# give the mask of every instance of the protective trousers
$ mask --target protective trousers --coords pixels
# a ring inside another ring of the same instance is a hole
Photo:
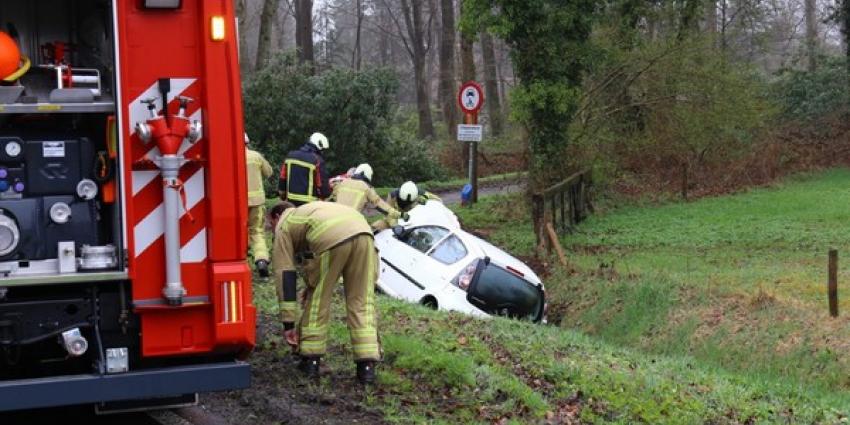
[[[269,261],[270,257],[265,235],[265,217],[266,209],[264,205],[257,206],[249,206],[248,222],[249,244],[254,262],[261,260]]]
[[[347,312],[347,322],[350,333],[355,360],[381,360],[377,331],[377,319],[374,290],[378,270],[373,240],[370,235],[359,235],[346,242],[325,252],[304,264],[303,272],[307,283],[304,300],[304,306],[299,327],[300,344],[299,351],[302,356],[322,356],[326,351],[331,304],[335,286],[342,275]]]

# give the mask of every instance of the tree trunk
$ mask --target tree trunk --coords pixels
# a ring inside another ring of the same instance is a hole
[[[272,44],[272,37],[278,9],[279,0],[264,0],[263,7],[261,15],[259,33],[259,37],[256,60],[255,69],[259,69],[267,65],[271,54]]]
[[[456,138],[458,120],[455,93],[456,89],[455,74],[455,57],[456,29],[454,7],[454,0],[441,0],[442,32],[440,52],[440,100],[442,105],[444,121],[447,127],[449,135],[452,141]]]
[[[707,33],[711,34],[715,34],[717,31],[717,7],[716,0],[708,0],[705,4],[705,27]]]
[[[474,54],[474,38],[468,34],[462,32],[460,36],[460,50],[461,72],[461,83],[465,83],[476,79],[476,70]],[[461,156],[464,166],[467,171],[470,157],[470,152],[468,147],[468,143],[458,143],[461,150]],[[464,0],[461,0],[462,7]],[[461,6],[461,14],[463,9]],[[463,122],[466,122],[464,117]]]
[[[474,81],[476,77],[476,69],[474,57],[474,41],[472,37],[468,35],[462,34],[461,37],[461,76],[462,82]]]
[[[815,72],[817,65],[816,57],[817,53],[817,39],[818,35],[817,22],[817,15],[816,0],[805,0],[805,11],[806,33],[805,38],[806,42],[807,66],[809,72]]]
[[[247,44],[247,23],[248,19],[247,0],[236,0],[236,13],[238,20],[238,27],[239,35],[238,39],[240,56],[239,54],[240,68],[242,75],[247,75],[251,69],[251,65],[245,56]]]
[[[485,88],[485,94],[487,109],[489,114],[491,130],[494,136],[500,136],[503,132],[503,122],[500,93],[499,93],[497,72],[493,39],[487,31],[482,31],[480,35],[483,60],[484,62]]]
[[[313,0],[295,0],[296,38],[296,46],[300,63],[308,63],[312,66],[315,61],[313,38]]]
[[[401,5],[411,46],[410,51],[413,63],[416,88],[417,108],[419,120],[418,137],[423,138],[433,138],[434,130],[430,107],[430,97],[426,69],[428,49],[425,43],[425,32],[423,22],[422,9],[423,3],[419,0],[401,0]]]
[[[364,15],[362,5],[362,0],[355,0],[356,14],[356,25],[354,47],[352,55],[352,67],[356,70],[360,70],[362,66],[362,55],[361,38]]]
[[[378,47],[379,51],[379,59],[382,67],[388,67],[391,62],[391,48],[390,36],[388,32],[385,30],[383,31],[379,31]],[[378,17],[380,27],[385,29],[391,26],[392,22],[389,12],[385,8],[381,8]]]
[[[838,0],[838,12],[839,24],[841,31],[845,57],[845,61],[847,69],[848,78],[850,78],[850,0]]]

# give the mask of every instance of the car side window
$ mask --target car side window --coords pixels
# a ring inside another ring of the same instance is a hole
[[[447,229],[435,226],[424,226],[412,230],[403,241],[404,242],[415,249],[423,253],[427,253],[431,248],[449,233]]]
[[[457,236],[452,235],[439,244],[430,255],[431,257],[440,262],[446,264],[453,264],[467,256],[468,252],[461,240]]]

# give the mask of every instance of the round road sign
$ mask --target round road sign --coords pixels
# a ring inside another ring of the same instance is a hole
[[[472,114],[476,113],[480,110],[484,103],[484,93],[480,85],[474,82],[467,82],[462,86],[458,96],[458,101],[460,106],[464,112]]]

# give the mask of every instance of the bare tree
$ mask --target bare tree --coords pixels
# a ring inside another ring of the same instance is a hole
[[[441,0],[441,14],[442,18],[441,22],[442,28],[441,34],[440,57],[440,101],[442,105],[444,119],[450,135],[453,140],[456,136],[457,126],[458,121],[457,116],[457,109],[454,95],[456,89],[455,76],[455,52],[456,36],[455,9],[453,0]]]
[[[299,60],[303,63],[315,63],[313,40],[313,0],[295,0],[296,38],[296,46],[298,53]]]
[[[274,26],[276,20],[279,3],[279,0],[264,0],[260,25],[258,46],[255,67],[257,69],[261,68],[267,64],[271,54],[272,44],[272,38]]]
[[[413,65],[416,90],[417,109],[419,118],[419,126],[418,135],[422,138],[429,138],[434,136],[434,128],[430,108],[430,94],[426,66],[429,53],[433,45],[432,27],[435,8],[432,1],[414,0],[400,0],[401,12],[404,24],[399,20],[390,4],[387,0],[382,0],[384,6],[396,27],[399,37],[407,51]],[[428,6],[429,15],[426,23],[423,16],[423,6]]]
[[[817,65],[817,40],[818,36],[817,19],[817,13],[816,0],[805,0],[804,15],[805,13],[806,31],[805,38],[806,42],[807,66],[809,72],[815,72]]]
[[[497,70],[494,45],[492,37],[487,31],[482,31],[480,35],[482,53],[484,64],[485,88],[487,99],[487,105],[491,130],[494,136],[500,136],[503,131],[503,121],[500,95],[499,90]]]

